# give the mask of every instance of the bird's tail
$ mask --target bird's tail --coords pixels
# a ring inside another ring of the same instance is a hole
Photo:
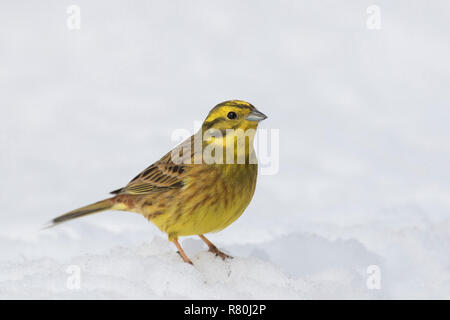
[[[110,209],[115,209],[115,203],[114,198],[109,198],[74,210],[67,213],[58,217],[57,217],[50,221],[48,227],[52,227],[64,222],[81,217]]]

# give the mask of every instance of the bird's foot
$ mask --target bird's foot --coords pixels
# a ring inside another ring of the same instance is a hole
[[[186,264],[187,263],[193,265],[193,263],[188,257],[184,255],[179,251],[177,251],[177,252]]]
[[[224,253],[217,248],[218,247],[212,246],[214,247],[209,247],[209,252],[211,252],[218,256],[224,260],[229,259],[233,259],[233,257]]]
[[[174,243],[178,250],[177,252],[181,257],[185,263],[189,263],[189,264],[193,265],[192,261],[190,260],[182,248],[177,239],[173,239],[172,242]]]
[[[203,242],[204,241],[207,245],[209,249],[209,252],[211,252],[218,256],[222,258],[222,260],[228,259],[232,259],[233,257],[222,252],[210,241],[203,235],[199,235],[199,236]]]

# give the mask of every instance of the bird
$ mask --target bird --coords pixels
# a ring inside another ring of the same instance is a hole
[[[179,237],[190,236],[198,236],[208,247],[209,251],[224,260],[232,257],[219,250],[205,235],[206,234],[223,230],[241,216],[253,198],[256,186],[258,171],[258,165],[253,144],[258,123],[268,117],[247,102],[242,100],[227,100],[212,108],[198,131],[141,172],[124,187],[111,192],[112,196],[104,200],[76,209],[51,220],[49,228],[73,219],[108,210],[114,210],[138,213],[146,218],[168,236],[168,240],[175,245],[179,254],[184,262],[193,264],[179,243]]]

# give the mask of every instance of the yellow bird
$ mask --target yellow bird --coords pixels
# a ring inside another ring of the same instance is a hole
[[[198,235],[208,246],[210,251],[224,259],[231,257],[223,253],[203,235],[222,230],[239,218],[249,204],[254,194],[257,178],[257,163],[253,146],[254,137],[259,122],[268,118],[251,104],[241,100],[230,100],[219,104],[210,111],[199,131],[139,174],[124,187],[110,193],[115,196],[69,212],[52,220],[52,226],[72,219],[107,210],[116,210],[133,212],[141,214],[168,235],[168,239],[175,244],[183,260],[188,263],[192,264],[178,242],[178,237],[183,236]]]

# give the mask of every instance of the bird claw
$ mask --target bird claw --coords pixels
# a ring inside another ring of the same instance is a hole
[[[188,258],[183,256],[180,251],[177,251],[177,252],[183,260],[184,262],[189,264],[193,265],[193,262]]]
[[[218,249],[215,246],[214,248],[210,248],[209,251],[213,253],[217,256],[218,256],[224,260],[229,259],[233,259],[233,257],[222,252]]]

